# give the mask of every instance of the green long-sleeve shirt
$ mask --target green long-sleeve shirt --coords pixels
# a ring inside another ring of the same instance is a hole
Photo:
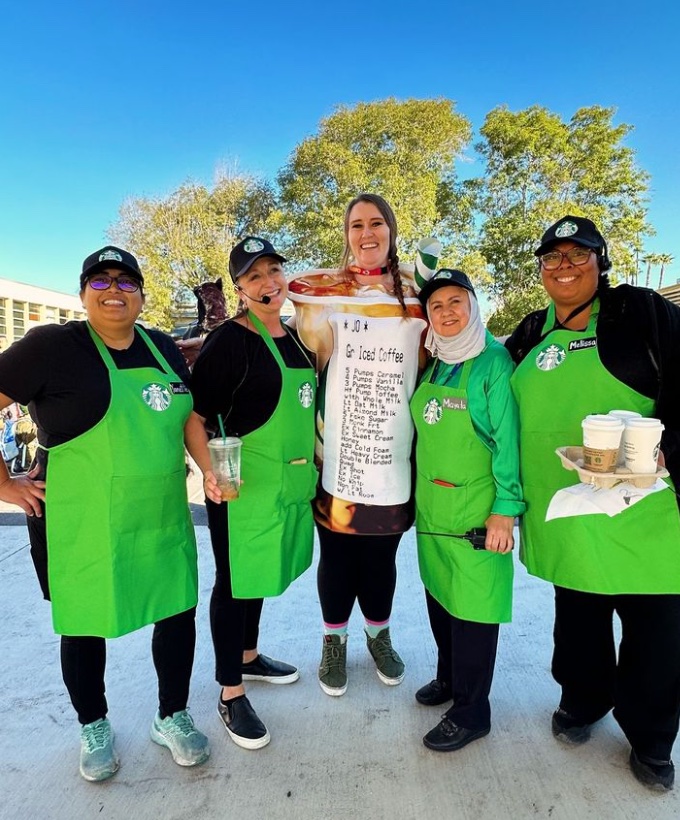
[[[496,487],[496,498],[491,513],[514,517],[522,514],[525,509],[519,471],[519,425],[518,410],[510,386],[510,378],[515,367],[508,352],[487,330],[485,348],[474,360],[470,371],[467,390],[468,396],[468,408],[474,430],[482,442],[491,451],[493,476]],[[462,368],[439,361],[434,371],[428,367],[426,374],[433,383],[455,388],[459,386]],[[452,457],[455,457],[455,450],[452,442]]]

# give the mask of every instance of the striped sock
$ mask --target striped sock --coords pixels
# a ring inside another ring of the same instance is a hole
[[[376,622],[365,619],[365,632],[370,638],[375,639],[382,630],[389,627],[389,618],[385,621],[381,622]]]
[[[347,638],[348,626],[348,622],[341,624],[329,624],[324,622],[324,635],[339,635],[343,644]]]

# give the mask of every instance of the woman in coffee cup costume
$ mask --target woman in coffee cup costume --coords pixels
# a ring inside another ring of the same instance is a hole
[[[84,259],[79,291],[88,320],[36,327],[0,356],[0,408],[16,400],[27,405],[38,429],[39,446],[37,464],[27,477],[9,479],[4,462],[0,461],[0,499],[19,505],[26,512],[33,561],[44,596],[51,601],[55,632],[61,635],[62,674],[81,727],[80,773],[89,782],[110,778],[119,767],[105,693],[106,638],[121,636],[153,622],[152,654],[158,677],[159,710],[151,726],[151,739],[169,748],[176,763],[190,767],[208,759],[208,738],[196,730],[186,709],[194,654],[197,593],[197,559],[195,538],[187,501],[183,429],[192,407],[186,367],[171,338],[135,324],[144,304],[144,280],[135,256],[124,250],[108,245]]]
[[[675,775],[670,753],[677,734],[680,709],[680,519],[676,495],[667,489],[653,493],[611,518],[601,513],[545,521],[548,502],[557,491],[578,481],[576,473],[564,470],[554,452],[560,446],[581,444],[581,419],[590,414],[625,408],[660,420],[665,426],[661,447],[673,486],[680,482],[680,309],[652,291],[623,284],[610,289],[606,271],[611,267],[604,238],[590,219],[565,215],[546,231],[536,251],[544,286],[551,301],[548,308],[528,315],[505,343],[518,365],[512,380],[520,411],[522,480],[527,506],[521,529],[521,557],[529,572],[555,584],[555,639],[552,672],[561,689],[560,703],[552,718],[552,734],[567,743],[578,744],[589,740],[592,726],[611,710],[631,745],[630,766],[638,780],[656,789],[671,789]],[[622,622],[622,639],[617,656],[612,629],[614,611]]]
[[[216,565],[216,579],[211,598],[210,617],[216,663],[216,678],[222,689],[217,708],[230,738],[243,749],[258,749],[269,743],[270,734],[245,695],[243,680],[256,680],[279,684],[293,683],[299,677],[297,668],[257,653],[258,633],[264,597],[280,595],[312,562],[313,521],[311,504],[318,476],[314,461],[314,412],[316,377],[312,363],[293,332],[282,324],[280,311],[288,292],[282,264],[285,260],[266,239],[249,235],[235,246],[230,255],[230,274],[241,299],[241,311],[208,335],[193,369],[192,380],[196,409],[189,423],[187,447],[203,473],[209,526]],[[239,498],[224,503],[211,467],[205,424],[215,432],[242,438],[241,469],[242,485]]]
[[[425,345],[433,356],[410,402],[416,433],[416,526],[420,574],[426,588],[428,614],[438,650],[437,677],[417,691],[416,700],[425,705],[438,705],[454,699],[440,723],[423,737],[424,746],[436,751],[456,751],[490,731],[490,695],[500,624],[511,620],[513,569],[512,553],[514,519],[525,511],[519,479],[519,434],[517,409],[509,384],[514,365],[507,351],[484,329],[473,287],[465,272],[442,268],[424,286],[418,294],[430,322]]]
[[[408,404],[417,378],[421,337],[426,325],[411,280],[400,266],[396,248],[397,228],[394,212],[383,198],[373,194],[362,194],[349,202],[344,219],[345,250],[340,270],[304,272],[288,284],[301,340],[316,355],[320,378],[320,395],[317,410],[317,458],[321,466],[321,480],[314,506],[320,544],[318,584],[324,627],[319,683],[326,695],[341,696],[347,689],[346,658],[347,625],[356,600],[364,616],[367,645],[382,683],[398,685],[404,677],[404,664],[392,646],[389,625],[396,580],[396,553],[401,536],[413,523],[410,457],[413,433]]]

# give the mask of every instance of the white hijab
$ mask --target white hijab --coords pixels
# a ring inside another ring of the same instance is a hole
[[[430,322],[426,336],[425,343],[426,349],[434,356],[448,364],[460,363],[478,356],[484,349],[486,345],[486,331],[482,321],[476,296],[471,291],[466,291],[468,295],[470,304],[470,317],[467,325],[460,333],[454,336],[443,336],[435,332]],[[428,320],[429,318],[429,299],[428,301]]]

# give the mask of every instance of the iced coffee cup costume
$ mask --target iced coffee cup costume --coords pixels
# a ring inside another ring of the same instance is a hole
[[[153,653],[159,679],[160,706],[151,730],[152,739],[170,748],[176,762],[190,766],[208,759],[207,738],[195,729],[186,709],[194,651],[197,592],[197,559],[195,538],[187,501],[184,459],[183,428],[193,406],[186,368],[171,338],[135,324],[144,303],[142,275],[134,255],[109,245],[86,258],[81,275],[81,297],[89,320],[35,328],[0,358],[0,392],[27,404],[39,430],[38,468],[32,476],[3,485],[5,500],[20,504],[27,513],[32,556],[43,593],[51,601],[54,627],[61,638],[62,674],[81,725],[81,773],[87,780],[102,780],[114,774],[118,765],[104,691],[105,641],[154,623]],[[43,509],[35,488],[45,486]]]
[[[281,323],[280,310],[288,294],[281,256],[265,238],[248,236],[234,247],[230,256],[230,274],[242,303],[240,312],[209,335],[193,368],[192,379],[196,410],[186,444],[205,476],[208,518],[217,574],[211,600],[211,626],[216,662],[216,680],[223,687],[217,709],[231,739],[242,748],[257,749],[269,743],[270,735],[245,695],[243,680],[263,680],[273,683],[290,683],[298,679],[297,668],[257,653],[260,616],[264,597],[278,596],[311,565],[313,545],[312,504],[318,476],[314,461],[314,414],[317,379],[311,360],[295,333]],[[235,437],[241,440],[241,484],[238,499],[222,502],[207,450],[204,424],[219,436]]]
[[[677,499],[672,490],[680,478],[680,390],[677,375],[680,364],[680,309],[650,290],[624,285],[611,288],[605,273],[610,267],[605,240],[590,219],[567,215],[548,229],[536,251],[545,288],[552,301],[547,309],[528,315],[506,343],[518,366],[511,382],[520,408],[522,480],[528,509],[522,521],[521,557],[530,572],[555,584],[556,611],[553,674],[562,689],[560,707],[553,717],[553,734],[576,744],[588,739],[592,725],[611,709],[632,747],[630,762],[634,775],[645,784],[668,789],[673,773],[670,757],[680,714],[680,520]],[[604,414],[616,408],[659,418],[665,428],[661,445],[671,477],[666,488],[648,495],[613,517],[604,514],[576,515],[546,521],[547,506],[556,492],[579,481],[576,473],[565,470],[554,454],[555,448],[582,442],[581,420],[589,414]],[[623,637],[617,663],[612,630],[613,611],[621,617]]]
[[[402,534],[413,523],[410,455],[414,431],[407,406],[417,379],[421,338],[426,325],[412,280],[400,266],[396,245],[397,231],[395,215],[383,198],[373,194],[361,194],[346,208],[344,224],[345,251],[340,270],[310,271],[295,276],[288,288],[295,307],[297,328],[304,345],[315,354],[320,377],[319,401],[317,408],[317,460],[320,465],[321,479],[314,507],[320,543],[318,586],[325,631],[318,679],[325,694],[343,695],[347,687],[346,662],[347,623],[356,600],[364,616],[367,643],[381,681],[389,685],[401,683],[405,667],[391,644],[389,623],[396,580],[395,554]]]
[[[500,624],[511,619],[513,571],[512,553],[514,517],[524,512],[519,476],[519,436],[517,410],[510,386],[513,365],[508,352],[484,329],[472,283],[462,271],[442,268],[418,293],[430,321],[426,344],[433,356],[421,379],[410,404],[416,431],[416,528],[420,574],[425,586],[429,618],[438,649],[437,677],[418,691],[415,698],[424,705],[439,705],[453,699],[453,703],[439,724],[424,737],[425,746],[436,751],[455,751],[490,732],[490,693]],[[483,539],[476,550],[464,535],[481,529]]]

